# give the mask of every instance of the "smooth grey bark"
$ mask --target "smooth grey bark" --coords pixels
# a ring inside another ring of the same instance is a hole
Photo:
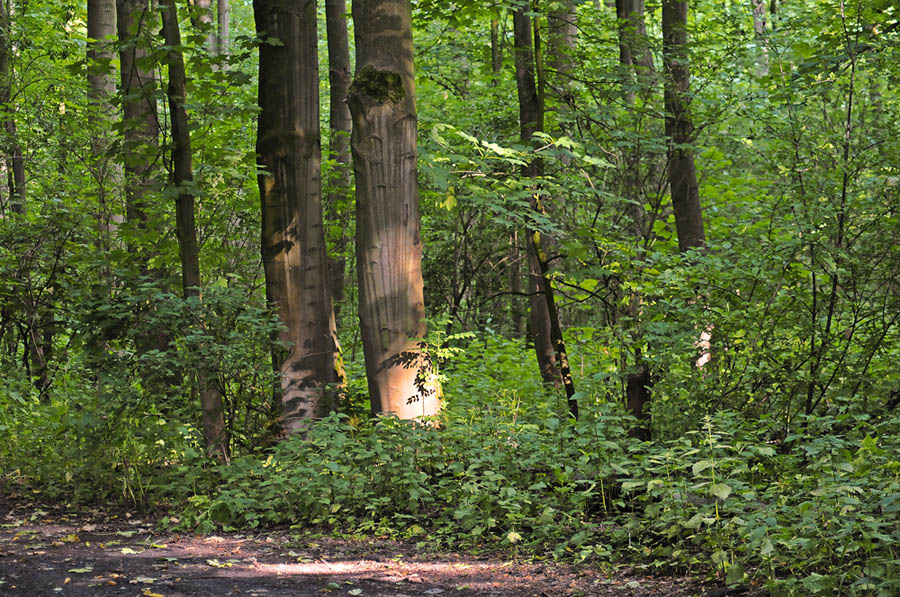
[[[277,312],[284,327],[278,338],[290,349],[275,354],[274,361],[281,378],[281,425],[284,435],[305,432],[314,420],[325,416],[334,409],[334,385],[338,380],[336,361],[338,353],[331,299],[328,290],[321,194],[316,4],[314,0],[253,0],[257,34],[265,40],[260,46],[259,71],[259,115],[257,145],[262,216],[262,251],[268,302]]]
[[[225,56],[229,53],[230,35],[230,9],[229,0],[217,0],[217,35],[216,39],[217,43],[216,51],[219,56]]]
[[[341,229],[340,237],[335,241],[335,255],[328,260],[330,285],[336,318],[340,316],[340,306],[344,296],[346,261],[344,255],[349,239],[347,232],[349,228],[349,210],[352,205],[352,172],[350,142],[352,121],[347,101],[347,96],[351,81],[349,46],[345,0],[325,0],[330,93],[329,100],[330,153],[335,161],[332,191],[326,200],[328,221],[337,222]]]
[[[214,14],[213,16],[212,0],[194,0],[193,5],[196,12],[193,20],[193,24],[206,34],[204,45],[208,54],[215,55],[218,47],[216,29],[213,23]]]
[[[691,103],[688,38],[687,34],[688,0],[663,0],[662,7],[664,79],[665,132],[669,142],[668,176],[680,251],[705,247],[705,236],[693,150],[693,125],[690,109]]]
[[[161,13],[163,34],[167,49],[168,82],[167,93],[173,145],[172,150],[172,180],[178,191],[176,203],[176,227],[181,261],[183,298],[201,297],[201,280],[194,208],[193,173],[191,142],[188,117],[186,109],[186,81],[184,59],[180,49],[181,41],[176,7],[173,0],[168,0],[169,4],[163,8]],[[227,461],[229,457],[229,435],[225,422],[222,394],[214,368],[205,362],[200,362],[197,366],[196,376],[201,408],[201,421],[207,453],[212,457]],[[194,325],[200,327],[201,321],[195,321]]]
[[[356,251],[359,286],[359,313],[372,413],[392,413],[401,418],[413,418],[438,414],[440,398],[429,357],[421,340],[426,334],[422,269],[422,250],[417,172],[417,137],[411,11],[410,0],[354,0],[352,5],[355,31],[356,69],[348,100],[353,122],[351,141],[356,184],[357,230]]]

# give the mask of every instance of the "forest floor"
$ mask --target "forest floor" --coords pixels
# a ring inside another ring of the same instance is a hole
[[[544,597],[588,595],[624,597],[657,596],[724,595],[731,592],[686,577],[650,577],[626,570],[611,571],[556,563],[418,551],[415,545],[375,539],[348,541],[285,529],[273,529],[200,535],[159,531],[154,517],[121,510],[72,509],[63,505],[51,505],[0,496],[0,595],[169,597],[242,595],[263,597],[434,596],[449,597],[534,595]]]

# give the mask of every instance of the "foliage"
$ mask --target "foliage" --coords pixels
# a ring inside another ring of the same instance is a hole
[[[707,239],[706,250],[680,254],[665,173],[668,149],[663,129],[659,3],[648,3],[645,18],[656,70],[637,77],[619,63],[616,15],[605,3],[577,2],[578,38],[565,88],[545,80],[546,121],[535,150],[520,143],[509,15],[522,2],[415,2],[419,165],[429,352],[442,382],[445,411],[434,427],[369,416],[367,384],[354,314],[356,289],[348,282],[338,318],[348,380],[339,412],[314,426],[308,437],[278,441],[270,354],[278,320],[266,309],[259,255],[260,218],[253,145],[256,96],[253,18],[245,3],[233,7],[231,54],[211,57],[203,45],[207,33],[184,22],[203,297],[180,299],[173,197],[163,135],[143,221],[104,229],[103,223],[124,212],[123,187],[110,168],[126,159],[120,139],[99,157],[91,144],[110,124],[85,95],[85,74],[116,71],[116,63],[87,63],[84,7],[74,2],[16,1],[4,42],[9,47],[9,101],[0,106],[0,150],[5,161],[16,142],[24,152],[27,175],[27,212],[16,214],[5,189],[0,195],[0,475],[4,488],[78,501],[106,499],[169,507],[168,524],[191,530],[289,523],[396,536],[426,542],[706,574],[735,584],[762,584],[774,594],[898,595],[900,484],[900,352],[898,112],[898,12],[890,1],[777,3],[762,34],[755,33],[748,3],[691,2],[692,115]],[[527,309],[526,226],[550,239],[552,279],[583,417],[573,425],[560,391],[541,385],[524,322]],[[213,370],[223,392],[234,460],[219,466],[204,459],[193,375],[200,366]],[[621,405],[628,378],[643,364],[651,370],[651,442],[638,442]],[[342,195],[326,213],[330,248],[353,281],[352,202]],[[146,65],[165,79],[164,48],[149,28]],[[548,13],[563,2],[534,2],[532,15],[545,43]],[[712,335],[712,360],[699,369],[697,339],[704,330]],[[522,182],[520,166],[539,156],[544,177]],[[502,69],[492,70],[490,20],[496,19]],[[537,215],[528,204],[536,183],[548,212]],[[322,178],[330,192],[336,162],[326,156]],[[167,129],[166,103],[159,101],[161,130]]]

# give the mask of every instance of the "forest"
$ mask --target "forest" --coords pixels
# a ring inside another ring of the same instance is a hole
[[[900,595],[900,37],[900,6],[891,0],[91,0],[3,0],[0,4],[0,448],[0,494],[77,504],[106,504],[165,512],[161,527],[197,533],[294,525],[340,534],[388,537],[436,546],[715,579],[727,587],[755,587],[772,595]]]

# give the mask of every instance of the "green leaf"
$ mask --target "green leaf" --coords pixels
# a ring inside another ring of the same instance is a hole
[[[707,460],[703,460],[695,463],[692,467],[692,472],[694,476],[698,475],[702,472],[714,466],[714,462]]]
[[[722,500],[725,501],[732,492],[732,488],[728,485],[724,483],[718,483],[710,486],[709,490],[710,494]]]
[[[814,594],[823,592],[831,588],[832,584],[832,580],[830,576],[825,576],[817,573],[813,573],[802,580],[802,584],[809,592]]]

